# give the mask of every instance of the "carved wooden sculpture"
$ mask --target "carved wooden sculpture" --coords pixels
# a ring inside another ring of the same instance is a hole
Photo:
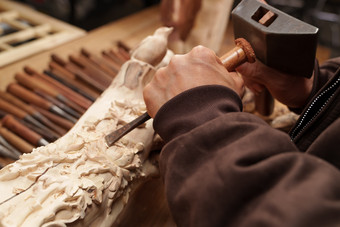
[[[3,168],[0,172],[0,226],[112,226],[127,202],[130,193],[147,177],[157,173],[157,168],[147,159],[154,137],[151,121],[147,122],[144,126],[135,130],[110,147],[105,144],[104,136],[142,113],[145,109],[142,94],[142,89],[157,67],[167,62],[172,53],[167,50],[167,37],[171,29],[167,28],[159,28],[154,35],[147,38],[133,51],[131,60],[123,65],[120,72],[111,85],[88,110],[68,133],[53,143],[36,149],[29,154],[22,155],[18,161]]]

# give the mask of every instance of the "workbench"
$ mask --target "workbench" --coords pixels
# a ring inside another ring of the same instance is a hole
[[[70,54],[80,53],[81,48],[85,48],[96,54],[100,55],[103,50],[112,48],[117,41],[121,40],[130,47],[133,47],[141,41],[145,37],[152,34],[157,28],[161,26],[159,11],[159,6],[153,6],[135,14],[108,24],[86,33],[85,35],[73,40],[40,53],[37,53],[0,68],[0,90],[5,90],[7,85],[14,81],[14,74],[22,71],[24,66],[28,65],[39,71],[46,69],[51,57],[54,52],[66,60]],[[175,226],[171,217],[165,200],[162,183],[159,178],[155,178],[148,183],[136,194],[131,197],[128,209],[128,213],[125,214],[126,218],[123,219],[121,226]],[[221,56],[225,52],[234,47],[234,42],[232,28],[228,26],[224,40],[221,49],[217,54]],[[328,58],[329,52],[328,48],[318,47],[318,57],[321,62]]]

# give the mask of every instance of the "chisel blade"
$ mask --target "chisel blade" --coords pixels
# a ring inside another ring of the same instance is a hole
[[[112,132],[105,137],[106,142],[108,146],[111,146],[117,141],[125,135],[145,122],[151,118],[146,111],[145,113],[135,119],[129,123],[128,123],[120,128]]]

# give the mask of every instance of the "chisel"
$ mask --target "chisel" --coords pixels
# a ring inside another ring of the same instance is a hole
[[[220,59],[222,63],[229,72],[233,71],[240,65],[246,62],[250,62],[251,63],[255,62],[255,54],[252,48],[249,43],[245,40],[241,38],[235,40],[236,47],[222,56]],[[105,137],[106,142],[108,146],[111,146],[122,137],[146,121],[150,119],[150,117],[146,111],[145,113],[140,116],[131,122],[125,125],[117,130],[112,132]]]

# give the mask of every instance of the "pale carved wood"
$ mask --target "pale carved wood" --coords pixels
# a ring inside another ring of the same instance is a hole
[[[143,88],[157,68],[167,64],[172,53],[167,48],[167,37],[171,29],[167,28],[159,28],[154,35],[146,38],[133,50],[131,59],[123,65],[118,75],[109,87],[86,112],[69,132],[55,142],[43,147],[36,148],[31,153],[22,155],[19,160],[7,166],[0,171],[0,226],[113,226],[129,200],[129,195],[151,176],[157,175],[158,169],[148,157],[154,140],[154,133],[151,120],[127,135],[110,147],[106,145],[104,136],[143,113],[145,109],[142,94]],[[154,48],[149,48],[151,44]]]

